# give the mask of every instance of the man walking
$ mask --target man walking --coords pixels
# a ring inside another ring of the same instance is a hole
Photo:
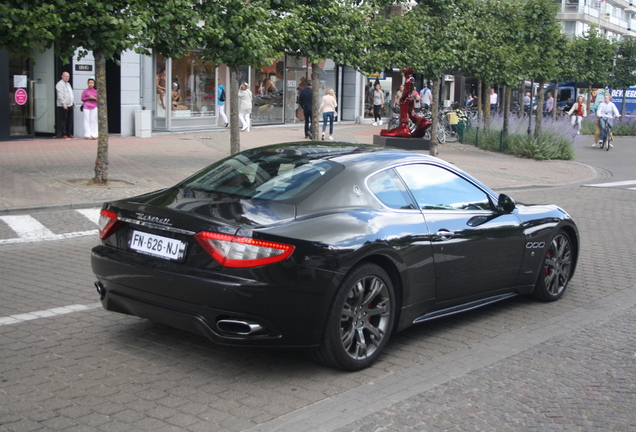
[[[74,119],[73,115],[74,97],[73,90],[69,82],[70,76],[68,72],[62,72],[62,78],[55,86],[57,95],[56,102],[58,113],[58,118],[59,122],[58,127],[58,136],[65,139],[75,138],[73,135],[73,125]]]
[[[300,92],[299,97],[299,104],[303,111],[305,123],[305,127],[304,130],[305,134],[305,138],[312,139],[312,129],[311,125],[312,115],[312,99],[313,93],[311,80],[306,80],[306,87]]]
[[[420,91],[421,103],[422,107],[426,108],[432,104],[432,96],[431,92],[426,83],[424,83],[423,86],[422,90]]]

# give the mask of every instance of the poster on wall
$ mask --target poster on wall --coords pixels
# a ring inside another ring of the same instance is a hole
[[[17,89],[18,88],[26,88],[27,86],[27,75],[14,75],[13,78],[13,87]]]

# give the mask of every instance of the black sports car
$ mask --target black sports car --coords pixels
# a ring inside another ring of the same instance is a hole
[[[575,269],[579,247],[578,229],[568,214],[556,205],[518,205],[506,195],[498,195],[471,176],[440,159],[413,152],[347,143],[317,144],[290,143],[247,150],[217,162],[171,188],[103,205],[100,221],[101,245],[92,249],[92,268],[97,277],[96,287],[105,309],[137,316],[202,335],[222,344],[307,348],[314,359],[339,369],[356,370],[369,366],[380,354],[392,332],[432,319],[467,310],[515,296],[531,294],[542,302],[560,299]]]

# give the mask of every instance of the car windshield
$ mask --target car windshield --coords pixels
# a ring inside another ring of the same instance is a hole
[[[260,150],[254,150],[241,153],[212,165],[183,182],[179,187],[195,191],[229,194],[245,198],[263,199],[277,201],[287,200],[299,194],[311,185],[317,187],[343,168],[339,163],[324,159],[326,152],[315,152],[310,149],[294,149],[286,148],[266,151]]]

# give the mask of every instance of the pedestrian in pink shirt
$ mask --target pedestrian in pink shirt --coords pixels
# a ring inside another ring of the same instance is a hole
[[[97,139],[98,133],[98,115],[97,117],[98,97],[97,91],[95,88],[95,83],[94,79],[90,78],[87,80],[88,88],[83,91],[81,98],[83,102],[82,110],[84,117],[84,131],[85,139]]]

